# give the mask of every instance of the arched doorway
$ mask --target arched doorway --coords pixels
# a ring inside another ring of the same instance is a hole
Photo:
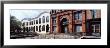
[[[65,18],[63,18],[60,23],[61,27],[61,33],[68,33],[68,20]]]

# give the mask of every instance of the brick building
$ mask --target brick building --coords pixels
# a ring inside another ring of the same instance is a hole
[[[101,32],[101,10],[51,10],[50,13],[50,33],[72,33],[76,32],[87,33],[97,32]]]

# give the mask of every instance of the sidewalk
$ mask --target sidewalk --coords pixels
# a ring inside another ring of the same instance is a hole
[[[78,36],[72,36],[68,34],[56,34],[58,35],[50,34],[40,34],[39,36],[31,37],[19,38],[20,39],[77,39],[81,37]]]
[[[64,34],[40,34],[40,35],[32,37],[19,38],[17,39],[100,39],[102,37],[90,36],[82,36],[76,35]]]

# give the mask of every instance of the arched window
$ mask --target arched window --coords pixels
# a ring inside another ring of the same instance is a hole
[[[27,21],[27,25],[28,27],[28,23]]]
[[[47,23],[46,28],[46,32],[49,32],[49,25]]]
[[[31,26],[31,32],[33,30]]]
[[[42,31],[45,31],[45,25],[42,26]]]
[[[36,24],[38,24],[38,20],[36,20]]]
[[[41,18],[39,18],[39,24],[41,24]]]
[[[49,22],[49,16],[46,17],[46,22]]]
[[[26,27],[26,31],[28,32],[28,27]]]
[[[33,26],[33,22],[32,20],[32,24]]]
[[[38,31],[38,26],[36,26],[36,31]]]
[[[45,23],[45,17],[43,15],[42,19],[42,23]]]
[[[35,21],[34,19],[34,23],[35,25]]]
[[[39,32],[41,32],[41,24],[39,27]]]
[[[30,28],[29,26],[29,30],[30,32]]]

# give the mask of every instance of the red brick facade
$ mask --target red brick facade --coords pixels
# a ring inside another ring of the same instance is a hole
[[[95,14],[96,15],[95,19],[92,21],[92,18],[93,20],[92,16],[93,18],[92,13],[91,11],[93,10],[51,10],[50,15],[51,13],[50,18],[50,32],[52,33],[56,32],[54,33],[65,33],[66,32],[71,33],[80,31],[83,32],[92,32],[92,30],[91,25],[95,23],[94,22],[95,21],[97,22],[95,24],[101,24],[101,11],[99,10],[94,10],[96,11]],[[88,23],[90,24],[88,25],[89,27],[88,29],[87,24]],[[97,23],[98,20],[99,23]],[[100,32],[101,32],[101,31],[97,31]],[[93,22],[92,24],[91,22],[92,22]],[[98,29],[100,30],[100,28]]]

